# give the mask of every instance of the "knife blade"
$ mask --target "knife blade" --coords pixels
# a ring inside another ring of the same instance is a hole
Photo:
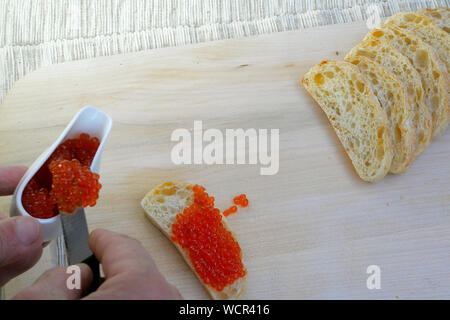
[[[90,249],[88,244],[89,232],[84,208],[80,208],[74,214],[69,214],[61,213],[60,215],[68,260],[69,265],[84,263],[90,267],[93,273],[93,280],[87,294],[96,290],[100,284],[100,267],[98,261]]]

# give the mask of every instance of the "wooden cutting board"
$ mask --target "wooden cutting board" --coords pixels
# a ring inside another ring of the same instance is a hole
[[[220,209],[229,208],[235,195],[246,193],[251,205],[228,218],[239,239],[248,273],[248,283],[244,299],[275,298],[299,299],[322,298],[450,298],[450,164],[450,131],[436,139],[414,163],[408,173],[398,176],[390,175],[376,184],[365,183],[358,178],[344,150],[324,115],[299,83],[301,76],[314,64],[325,58],[342,59],[347,51],[362,39],[367,30],[364,23],[353,23],[233,40],[222,41],[65,63],[44,68],[30,74],[18,81],[0,106],[0,165],[29,164],[55,139],[78,110],[86,105],[92,105],[108,113],[114,119],[114,126],[102,158],[101,179],[103,187],[97,206],[86,211],[90,229],[105,228],[137,238],[152,255],[161,271],[180,291],[185,298],[208,298],[206,292],[169,241],[145,218],[139,202],[148,190],[164,181],[185,181],[204,185]],[[260,176],[260,165],[173,165],[170,156],[174,143],[169,139],[176,128],[193,129],[194,120],[202,120],[204,129],[280,129],[280,168],[277,175]],[[368,290],[366,284],[370,264],[381,268],[381,289]],[[16,286],[8,286],[11,295],[37,277],[46,264],[41,264],[27,273],[27,281],[16,280]],[[6,213],[10,198],[3,198],[0,208]]]

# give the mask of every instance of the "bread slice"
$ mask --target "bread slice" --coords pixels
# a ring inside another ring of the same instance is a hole
[[[432,19],[428,18],[427,16],[412,12],[403,12],[394,15],[387,19],[386,24],[391,24],[395,25],[401,29],[405,29],[414,33],[422,40],[433,48],[442,62],[446,65],[446,73],[450,72],[450,59],[449,55],[450,49],[450,35],[435,24]]]
[[[448,33],[450,33],[450,9],[446,7],[437,7],[439,8],[432,9],[426,8],[418,10],[417,13],[420,14],[424,15],[433,20],[433,21],[438,27],[442,29]]]
[[[156,187],[147,193],[140,203],[145,211],[146,215],[153,224],[157,227],[170,239],[172,235],[172,225],[176,220],[176,216],[193,203],[194,199],[193,185],[185,182],[167,182]],[[176,242],[172,242],[201,282],[205,287],[207,291],[213,299],[238,299],[243,293],[245,289],[246,277],[239,278],[219,292],[211,286],[205,284],[196,272],[190,260],[188,251],[183,248]],[[227,230],[230,230],[225,217],[221,213],[222,217],[222,222]]]
[[[423,101],[423,90],[420,75],[412,65],[409,60],[385,40],[365,40],[356,46],[347,54],[346,59],[356,56],[364,56],[376,62],[394,74],[406,89],[408,100],[413,109],[414,115],[413,125],[415,126],[416,138],[416,142],[415,155],[417,156],[424,152],[430,143],[432,134],[431,116]]]
[[[389,172],[396,174],[403,173],[409,168],[415,157],[414,151],[415,149],[415,129],[413,123],[414,114],[408,101],[405,88],[392,73],[377,63],[364,56],[356,56],[345,60],[357,66],[359,70],[364,77],[386,113],[389,121],[391,133],[392,143],[394,153],[392,163]]]
[[[446,74],[445,70],[441,69],[439,63],[432,48],[424,42],[416,35],[404,29],[398,28],[390,24],[372,30],[367,34],[366,39],[383,39],[388,41],[404,55],[408,58],[421,77],[424,94],[424,100],[431,114],[433,131],[434,136],[442,134],[447,127],[449,114],[448,109],[447,87]]]
[[[370,182],[378,181],[386,175],[390,168],[393,156],[388,118],[369,86],[356,67],[350,63],[344,61],[326,60],[313,67],[304,75],[302,82],[306,89],[314,98],[325,113],[349,156],[358,175],[364,180]]]

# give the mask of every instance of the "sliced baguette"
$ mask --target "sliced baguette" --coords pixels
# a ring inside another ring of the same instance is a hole
[[[417,156],[424,152],[430,143],[432,134],[431,116],[423,101],[423,90],[420,76],[417,71],[412,65],[409,60],[396,49],[386,41],[382,40],[365,40],[356,46],[347,54],[346,59],[357,56],[365,56],[381,65],[395,75],[399,81],[403,84],[406,89],[408,100],[413,109],[414,114],[414,118],[413,122],[415,127],[416,137],[416,142],[415,155]]]
[[[404,55],[408,58],[421,77],[424,94],[424,100],[431,114],[433,131],[434,136],[442,134],[447,127],[449,114],[448,109],[447,84],[446,75],[446,71],[440,67],[439,61],[431,47],[421,40],[418,36],[404,29],[398,28],[390,24],[374,29],[367,34],[366,39],[383,39],[388,41]]]
[[[413,124],[413,120],[414,114],[408,101],[405,88],[392,73],[377,63],[364,56],[356,56],[345,60],[357,66],[359,70],[364,77],[386,113],[390,124],[392,143],[394,153],[392,163],[389,172],[396,174],[403,173],[409,168],[415,157],[414,153],[415,147],[415,130]]]
[[[446,7],[438,7],[440,8],[431,9],[427,8],[421,9],[416,12],[419,14],[425,15],[429,18],[432,19],[435,24],[442,29],[448,33],[450,33],[450,9]]]
[[[172,225],[176,220],[176,216],[186,208],[190,206],[194,200],[193,185],[185,182],[167,182],[156,187],[147,193],[141,202],[141,205],[145,211],[146,215],[153,224],[157,227],[170,239],[172,234]],[[226,287],[220,292],[209,285],[205,284],[196,272],[192,264],[187,251],[175,242],[172,242],[181,254],[189,266],[194,272],[212,298],[221,300],[232,299],[238,299],[243,293],[245,289],[246,277],[239,278],[231,284]],[[222,214],[222,222],[226,229],[230,230],[225,217]]]
[[[391,24],[395,25],[401,29],[405,29],[414,33],[422,40],[433,48],[442,62],[446,65],[446,73],[450,72],[450,59],[449,55],[450,49],[450,35],[435,24],[432,19],[428,18],[427,16],[412,12],[403,12],[394,15],[387,19],[386,24]]]
[[[325,60],[315,66],[303,77],[302,82],[306,89],[318,103],[327,116],[331,124],[350,158],[357,173],[364,181],[373,182],[380,180],[387,174],[391,165],[393,154],[388,120],[386,114],[365,80],[354,65],[345,61]]]

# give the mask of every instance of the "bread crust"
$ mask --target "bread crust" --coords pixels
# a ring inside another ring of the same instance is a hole
[[[375,182],[383,178],[389,170],[393,156],[389,126],[386,114],[364,78],[353,64],[344,61],[326,60],[313,67],[304,75],[302,82],[305,88],[313,97],[325,113],[350,158],[355,169],[362,180],[370,182]]]
[[[420,9],[416,12],[419,14],[425,15],[429,18],[433,20],[433,21],[438,27],[442,29],[448,33],[450,33],[450,9],[446,7],[437,7],[439,8],[432,9],[428,8]]]
[[[434,49],[438,57],[445,65],[445,70],[448,74],[450,71],[450,62],[449,58],[450,46],[450,35],[436,25],[433,20],[426,16],[416,12],[403,12],[394,15],[387,19],[386,24],[388,25],[392,24],[401,29],[405,29],[415,34]]]
[[[431,115],[432,120],[433,134],[435,136],[442,134],[447,128],[449,115],[447,89],[447,74],[445,69],[441,65],[439,59],[432,48],[413,33],[390,24],[387,24],[381,27],[371,30],[367,35],[365,40],[378,39],[382,39],[387,41],[409,59],[411,63],[418,72],[421,77],[422,84],[424,91],[424,101]]]
[[[414,114],[406,96],[406,89],[398,80],[395,75],[377,63],[364,56],[355,56],[345,60],[357,66],[362,75],[367,79],[370,86],[388,117],[391,132],[392,144],[394,150],[394,154],[391,166],[389,172],[396,174],[404,173],[409,167],[415,159],[416,134],[413,122]]]
[[[405,86],[407,94],[407,98],[413,109],[414,115],[413,123],[415,127],[416,137],[416,142],[415,155],[417,156],[423,153],[427,148],[431,141],[432,131],[431,115],[423,100],[423,89],[421,77],[418,72],[413,66],[407,57],[385,40],[371,39],[366,39],[350,50],[346,57],[346,59],[356,56],[365,56],[381,65],[394,74],[401,83]]]

